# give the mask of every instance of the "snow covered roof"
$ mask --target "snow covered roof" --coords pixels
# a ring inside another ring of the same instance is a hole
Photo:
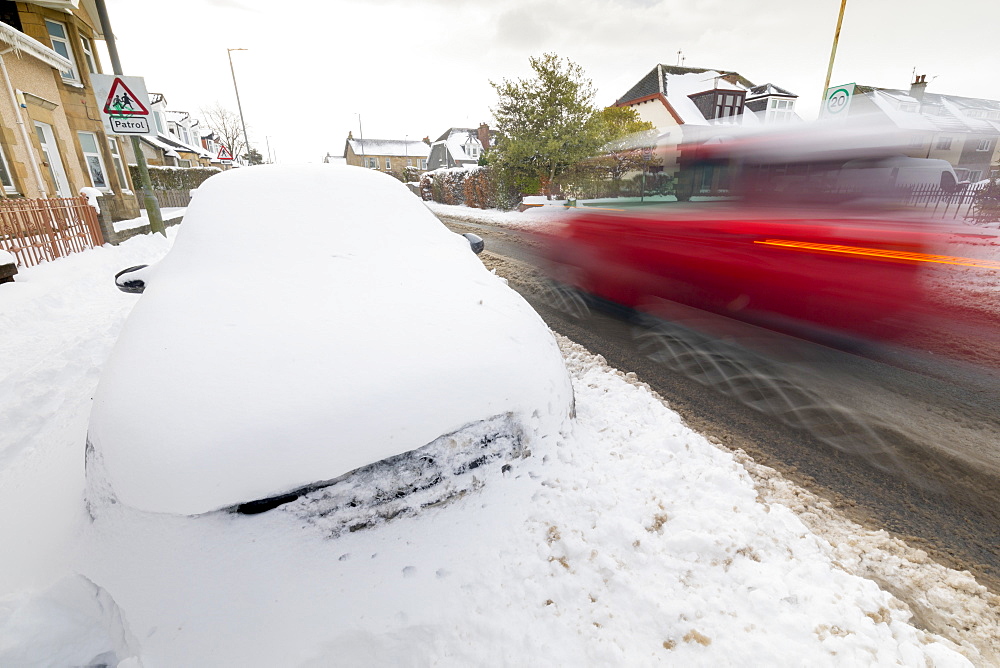
[[[787,90],[770,83],[767,83],[762,85],[751,87],[747,95],[747,100],[756,98],[774,96],[798,98],[797,95]]]
[[[430,148],[427,144],[420,140],[374,139],[360,139],[349,137],[347,143],[356,155],[379,156],[407,156],[421,158],[427,158],[430,153]],[[346,145],[344,153],[346,154]]]
[[[659,64],[616,102],[621,106],[655,95],[662,95],[678,120],[685,125],[714,125],[721,122],[708,118],[692,97],[713,91],[730,91],[744,93],[749,98],[773,95],[795,98],[795,94],[769,83],[757,86],[735,71],[670,66]],[[752,125],[757,125],[760,121],[753,113],[745,113],[740,116],[727,118],[725,122]]]
[[[70,71],[73,67],[71,62],[40,42],[4,23],[0,22],[0,40],[14,49],[15,54],[25,53],[61,71]]]
[[[438,138],[433,144],[435,146],[443,144],[447,146],[449,152],[455,162],[478,162],[479,154],[484,149],[478,137],[478,129],[453,127],[449,129]],[[475,146],[478,155],[472,155],[469,150]]]
[[[937,132],[958,132],[996,134],[1000,132],[1000,101],[927,93],[920,100],[904,90],[861,87],[861,91],[874,105],[878,110],[899,128]]]
[[[694,75],[712,73],[707,79],[713,79],[717,77],[727,77],[719,81],[725,81],[725,85],[738,85],[738,90],[744,90],[755,86],[752,82],[736,72],[723,70],[672,66],[659,64],[644,77],[623,96],[617,100],[617,104],[622,105],[634,100],[657,94],[662,94],[666,96],[670,93],[669,84],[671,78],[679,76]]]

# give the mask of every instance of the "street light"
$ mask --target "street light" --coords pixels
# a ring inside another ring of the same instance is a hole
[[[250,146],[248,140],[245,123],[243,116],[242,109],[231,56],[231,51],[245,51],[245,48],[227,48],[227,53],[229,60],[237,101],[243,134],[245,147],[247,152],[247,160],[249,163],[250,157]]]

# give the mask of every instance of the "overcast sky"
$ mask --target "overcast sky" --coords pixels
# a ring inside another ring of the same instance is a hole
[[[251,143],[266,155],[267,139],[278,162],[320,162],[326,153],[342,154],[348,130],[358,136],[359,114],[365,138],[436,138],[451,126],[472,127],[489,120],[497,97],[489,82],[530,76],[529,57],[550,51],[579,63],[595,84],[598,105],[610,105],[658,63],[677,64],[680,49],[686,66],[735,70],[757,84],[772,82],[800,95],[796,110],[807,120],[817,115],[841,0],[353,0],[278,2],[258,0],[174,0],[169,3],[106,0],[126,75],[144,76],[148,91],[165,94],[170,109],[197,112],[216,103],[237,110],[226,48],[247,48],[231,54]],[[1000,38],[1000,1],[978,0],[950,4],[899,0],[848,0],[832,84],[855,82],[884,87],[907,88],[914,72],[927,75],[930,92],[1000,99]]]

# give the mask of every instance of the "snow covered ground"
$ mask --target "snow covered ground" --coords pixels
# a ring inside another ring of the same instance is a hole
[[[882,665],[935,666],[988,665],[1000,662],[1000,630],[996,600],[967,574],[947,570],[894,539],[850,525],[820,501],[737,453],[726,452],[687,428],[661,397],[566,339],[559,340],[574,381],[579,417],[561,442],[541,446],[507,472],[485,468],[482,488],[446,505],[331,539],[321,524],[284,509],[253,517],[215,514],[192,518],[147,514],[118,506],[92,523],[83,506],[83,447],[92,393],[114,339],[137,297],[117,292],[111,277],[123,267],[159,260],[178,232],[171,227],[166,238],[153,234],[20,271],[15,282],[0,287],[0,540],[0,665],[422,665]],[[504,215],[530,225],[532,213]]]

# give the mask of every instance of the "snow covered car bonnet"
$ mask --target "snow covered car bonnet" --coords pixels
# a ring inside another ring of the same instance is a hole
[[[416,448],[471,423],[509,412],[532,436],[556,433],[572,410],[572,388],[556,342],[542,320],[521,297],[483,267],[466,240],[446,229],[403,185],[388,175],[354,167],[318,166],[256,166],[214,175],[197,190],[172,249],[160,263],[142,271],[146,289],[127,321],[103,373],[94,401],[88,436],[93,462],[113,495],[127,505],[147,511],[198,514],[286,493]]]

